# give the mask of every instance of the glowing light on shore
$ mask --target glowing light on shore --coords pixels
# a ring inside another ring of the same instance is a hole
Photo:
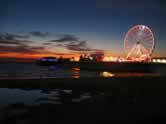
[[[166,63],[166,62],[165,58],[163,61],[162,59],[162,63]]]
[[[152,62],[155,63],[166,63],[166,59],[153,59]]]
[[[109,57],[105,56],[103,60],[105,62],[125,62],[127,60],[121,57],[115,57],[111,56]]]
[[[107,62],[110,61],[111,61],[111,57],[104,57],[103,61]]]
[[[78,57],[76,57],[75,60],[77,62],[81,59]]]
[[[70,61],[73,62],[78,62],[80,60],[79,57],[74,57],[76,58],[71,58]]]
[[[103,59],[104,62],[112,62],[110,61],[114,62],[117,61],[118,58],[116,57],[111,57],[113,56],[109,57],[105,56]]]

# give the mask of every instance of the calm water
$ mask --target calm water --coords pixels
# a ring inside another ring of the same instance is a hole
[[[79,68],[61,68],[54,66],[41,66],[37,65],[34,63],[0,63],[0,78],[74,78],[91,77],[108,77],[120,77],[137,76],[160,76],[160,74],[156,73],[113,73],[105,71],[96,71],[82,70]]]
[[[82,77],[90,77],[97,76],[97,72],[90,72],[86,71],[82,72],[78,69],[80,68],[64,68],[62,69],[55,66],[40,66],[33,63],[26,63],[28,64],[22,63],[2,63],[4,64],[0,64],[0,74],[1,78],[5,77],[12,78],[22,77],[22,78],[26,77],[24,78],[67,78],[71,77],[76,78],[81,76]]]

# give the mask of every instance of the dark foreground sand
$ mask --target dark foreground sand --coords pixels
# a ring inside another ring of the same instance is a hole
[[[19,123],[28,124],[34,124],[32,123],[41,124],[89,124],[96,123],[94,124],[123,123],[129,123],[133,124],[138,123],[166,123],[166,77],[136,77],[128,78],[124,78],[91,78],[69,79],[16,79],[0,80],[0,87],[7,88],[16,88],[29,90],[36,89],[48,90],[55,89],[59,90],[63,89],[67,89],[72,90],[72,93],[66,93],[60,90],[60,98],[61,104],[42,104],[39,106],[27,106],[23,104],[16,104],[8,107],[3,110],[3,114],[0,113],[0,122],[3,124],[21,124]],[[88,95],[90,97],[84,97]]]
[[[166,95],[166,79],[165,75],[160,77],[124,77],[102,78],[80,78],[76,79],[70,78],[66,78],[46,79],[0,79],[0,88],[8,88],[37,89],[60,89],[79,90],[104,90],[102,91],[108,90],[112,92],[113,94],[118,95],[125,95],[123,94],[130,95]]]

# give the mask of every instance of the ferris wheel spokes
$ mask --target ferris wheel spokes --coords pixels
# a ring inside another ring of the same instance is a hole
[[[150,28],[144,25],[137,25],[133,27],[127,32],[124,42],[124,45],[125,51],[127,55],[127,58],[131,58],[135,60],[139,60],[140,57],[142,60],[142,55],[146,60],[146,57],[150,58],[149,57],[152,53],[154,49],[155,45],[154,35]]]

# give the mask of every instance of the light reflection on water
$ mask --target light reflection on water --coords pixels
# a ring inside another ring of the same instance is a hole
[[[93,71],[80,69],[79,67],[69,68],[61,68],[54,66],[39,66],[33,63],[26,64],[24,63],[9,63],[11,64],[5,63],[1,63],[0,66],[0,76],[1,80],[3,77],[4,79],[9,78],[24,78],[22,79],[31,78],[76,78],[93,77],[101,77],[105,78],[120,77],[130,77],[135,76],[133,77],[152,76],[162,76],[158,73],[136,73],[138,72],[132,73],[126,73],[128,72],[122,73],[114,73],[106,71]]]
[[[159,77],[162,75],[159,73],[147,73],[135,72],[129,73],[131,72],[119,73],[114,73],[103,71],[105,72],[102,72],[101,71],[100,76],[105,78],[118,77]]]
[[[100,76],[105,78],[114,77],[115,75],[113,73],[104,71],[105,72],[101,72],[100,75]]]
[[[71,77],[74,78],[80,78],[80,68],[73,68],[71,69],[72,75]]]

